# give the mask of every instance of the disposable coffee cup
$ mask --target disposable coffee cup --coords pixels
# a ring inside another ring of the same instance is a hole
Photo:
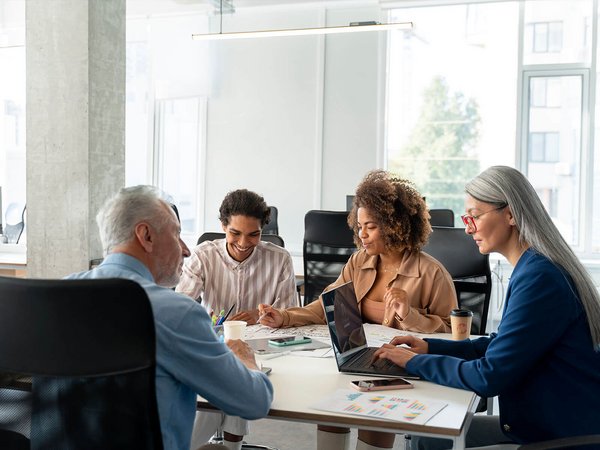
[[[452,336],[453,340],[462,340],[466,339],[470,337],[471,326],[473,313],[469,310],[463,309],[453,309],[450,316],[451,322]]]
[[[235,339],[243,340],[246,323],[245,321],[226,321],[223,323],[224,337],[224,341]]]

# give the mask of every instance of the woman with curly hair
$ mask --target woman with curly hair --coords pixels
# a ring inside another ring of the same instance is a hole
[[[384,170],[375,170],[368,173],[357,188],[353,206],[348,219],[349,226],[353,229],[358,250],[350,258],[336,281],[324,290],[352,281],[364,322],[380,324],[398,329],[425,333],[450,332],[449,314],[457,305],[456,293],[450,275],[438,261],[421,250],[432,230],[429,221],[429,213],[422,197],[409,181],[398,178]],[[274,328],[326,323],[322,302],[321,298],[302,308],[277,309],[267,305],[260,305],[259,309],[263,315],[260,323]],[[317,437],[317,449],[342,449],[348,446],[349,430],[320,425]],[[356,450],[387,448],[393,448],[394,434],[360,430]]]

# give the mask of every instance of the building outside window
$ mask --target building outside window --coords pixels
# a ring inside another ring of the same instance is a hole
[[[516,167],[528,176],[563,235],[580,255],[597,256],[600,252],[600,237],[592,232],[600,225],[600,177],[600,152],[593,146],[598,114],[593,125],[588,127],[594,105],[588,104],[596,82],[596,68],[592,66],[592,32],[597,29],[592,0],[552,0],[516,1],[473,3],[440,2],[437,6],[397,8],[390,12],[391,21],[413,21],[416,25],[413,30],[391,33],[388,48],[388,66],[386,143],[387,167],[414,181],[428,201],[429,208],[452,208],[457,216],[464,208],[464,184],[488,166],[500,164]]]
[[[529,161],[531,162],[554,163],[559,161],[559,133],[555,132],[531,132],[529,138]]]
[[[563,25],[561,21],[554,22],[546,22],[530,23],[526,25],[525,32],[526,47],[530,52],[537,53],[561,52],[562,48]]]

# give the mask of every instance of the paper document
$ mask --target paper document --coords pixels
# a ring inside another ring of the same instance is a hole
[[[315,409],[345,414],[349,414],[396,421],[406,422],[423,425],[448,405],[439,401],[425,400],[407,396],[402,392],[395,394],[382,394],[375,392],[360,392],[353,390],[345,390],[341,389],[312,406]]]
[[[308,325],[300,327],[272,328],[258,324],[255,325],[247,326],[245,332],[245,339],[270,337],[291,336],[304,335],[313,338],[320,338],[329,342],[329,333],[326,325]]]
[[[330,350],[331,346],[329,342],[325,343],[317,339],[312,339],[308,344],[298,344],[290,346],[274,346],[268,343],[271,338],[267,337],[262,338],[258,338],[246,339],[246,341],[251,348],[258,354],[272,354],[285,352],[286,353],[294,352],[295,353],[299,353],[307,351],[314,351],[318,349]]]

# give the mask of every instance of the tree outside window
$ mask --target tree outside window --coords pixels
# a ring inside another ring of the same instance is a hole
[[[446,80],[439,76],[434,78],[424,93],[421,112],[407,142],[396,157],[389,159],[389,169],[414,182],[425,197],[430,208],[449,208],[456,212],[464,209],[464,185],[480,172],[480,164],[475,149],[479,135],[478,127],[480,120],[477,102],[460,92],[452,92]]]

